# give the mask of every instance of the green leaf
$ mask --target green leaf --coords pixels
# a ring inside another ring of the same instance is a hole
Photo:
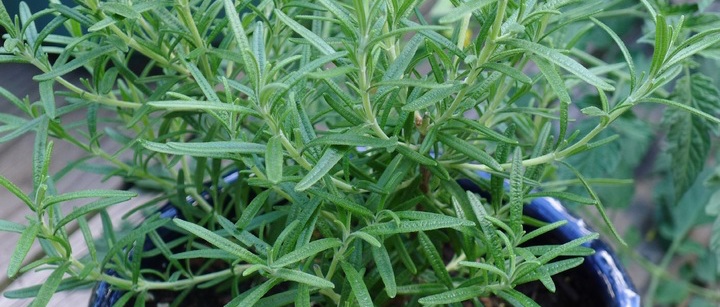
[[[476,11],[481,9],[490,4],[498,1],[496,0],[469,0],[471,1],[464,2],[455,8],[444,14],[444,15],[439,21],[439,23],[451,23],[459,20]]]
[[[385,286],[385,290],[389,298],[394,298],[397,294],[397,287],[395,278],[395,274],[391,260],[387,250],[385,246],[381,247],[371,247],[371,250],[374,261],[381,278]]]
[[[495,292],[498,296],[502,298],[514,306],[535,307],[541,307],[538,304],[524,294],[514,289],[508,288]]]
[[[549,197],[567,200],[573,202],[584,204],[589,204],[594,205],[596,202],[596,200],[578,195],[577,194],[559,191],[540,191],[527,195],[526,199],[531,199],[545,197]]]
[[[26,226],[24,225],[9,221],[0,219],[0,231],[5,232],[10,232],[17,233],[21,234],[26,228]]]
[[[528,84],[532,83],[532,79],[526,75],[520,70],[506,64],[494,63],[486,63],[480,66],[486,68],[500,72],[522,83]]]
[[[561,102],[565,104],[571,104],[571,99],[566,87],[565,83],[563,79],[558,73],[554,65],[547,61],[543,58],[539,57],[531,57],[547,80],[551,88]]]
[[[445,267],[445,263],[434,245],[432,241],[423,231],[418,232],[418,236],[421,248],[421,251],[425,257],[435,273],[439,280],[444,284],[450,289],[454,287],[449,273]]]
[[[693,55],[706,49],[720,42],[720,29],[714,28],[716,29],[710,29],[699,33],[688,39],[676,48],[668,55],[668,59],[665,64],[665,67],[670,67]]]
[[[13,20],[9,15],[7,10],[3,2],[1,0],[0,3],[0,26],[6,30],[10,35],[11,37],[15,37],[16,36],[14,24]]]
[[[505,260],[502,256],[501,251],[503,250],[501,241],[496,232],[495,233],[495,228],[487,218],[488,215],[483,205],[478,197],[473,193],[469,191],[465,191],[468,198],[474,214],[479,223],[480,228],[485,236],[485,242],[488,246],[488,253],[491,257],[491,259],[499,269],[504,270],[505,268]]]
[[[278,278],[297,282],[320,288],[334,288],[334,284],[326,279],[297,270],[292,270],[284,268],[279,268],[272,273],[272,275]]]
[[[267,175],[268,180],[274,183],[277,183],[281,181],[283,176],[283,166],[284,162],[283,155],[283,149],[281,141],[279,136],[273,136],[268,142],[265,154],[265,163]]]
[[[249,80],[253,81],[258,80],[258,72],[254,69],[256,62],[250,50],[252,50],[242,23],[240,20],[238,13],[234,5],[232,0],[224,0],[225,13],[227,17],[234,36],[241,54],[246,71]]]
[[[486,295],[487,291],[486,287],[477,285],[471,286],[455,289],[441,293],[424,297],[419,299],[418,302],[424,305],[445,305],[462,302],[468,300],[472,299],[477,297]]]
[[[477,262],[465,261],[460,261],[459,264],[466,267],[470,267],[475,268],[489,272],[497,275],[503,279],[506,282],[510,281],[508,276],[507,273],[501,270],[495,266],[490,264]]]
[[[299,192],[306,190],[312,186],[330,171],[340,160],[344,156],[344,152],[342,152],[332,148],[328,148],[323,155],[316,164],[300,182],[296,185],[295,190]]]
[[[710,131],[717,128],[717,124],[710,123],[702,117],[695,117],[690,113],[673,109],[666,109],[669,114],[666,118],[669,123],[667,139],[669,145],[667,151],[671,157],[671,171],[676,199],[679,199],[682,195],[692,184],[703,169],[711,147],[710,136]],[[717,114],[720,110],[720,93],[715,86],[712,79],[700,74],[682,77],[677,84],[670,100],[681,101],[684,105],[708,114]]]
[[[96,23],[92,25],[92,26],[88,28],[88,32],[94,32],[99,31],[117,23],[117,20],[114,19],[108,16]]]
[[[485,165],[496,171],[503,171],[502,166],[491,156],[483,150],[472,145],[466,141],[454,136],[444,133],[440,133],[438,136],[438,140],[444,144],[457,151],[463,154],[469,158]]]
[[[339,239],[335,238],[324,238],[306,244],[297,249],[296,249],[273,262],[272,267],[283,267],[313,256],[325,250],[338,247],[342,245],[342,243]]]
[[[117,2],[102,2],[99,6],[100,9],[105,12],[111,14],[119,15],[126,18],[133,19],[139,19],[143,17],[129,5],[125,3]]]
[[[398,222],[393,221],[389,222],[378,223],[370,224],[361,230],[372,235],[387,235],[391,234],[415,232],[447,228],[452,228],[464,226],[476,226],[473,222],[448,216],[445,216],[437,214],[432,214],[435,218],[424,219],[409,221],[405,220]]]
[[[523,230],[522,223],[523,202],[524,190],[523,186],[524,172],[522,164],[522,155],[520,147],[516,147],[513,156],[510,177],[510,190],[509,194],[510,200],[508,205],[510,210],[509,225],[515,236],[519,236]]]
[[[91,212],[97,211],[122,202],[128,201],[132,197],[112,197],[110,198],[106,198],[95,201],[81,207],[75,208],[67,215],[64,217],[53,226],[55,226],[54,233],[61,229],[60,228],[69,223],[77,219],[78,217],[83,216]]]
[[[204,249],[200,250],[194,250],[176,253],[170,256],[174,259],[194,259],[198,258],[215,259],[224,259],[231,260],[235,259],[235,255],[224,250],[218,249]]]
[[[186,155],[203,157],[224,158],[235,158],[237,155],[264,154],[266,150],[266,146],[261,144],[243,142],[239,141],[225,141],[203,142],[198,142],[188,143],[178,142],[158,143],[144,140],[140,140],[141,145],[150,150],[163,153],[177,155]]]
[[[266,190],[257,195],[243,211],[241,216],[235,224],[238,229],[245,229],[249,225],[251,221],[265,204],[270,194],[270,190]]]
[[[93,48],[72,60],[64,64],[59,67],[55,67],[49,72],[34,76],[32,80],[39,81],[44,81],[53,79],[61,76],[75,69],[87,64],[91,61],[99,57],[117,50],[111,45],[107,45],[96,48]]]
[[[81,190],[83,191],[78,191],[66,193],[58,195],[53,195],[46,197],[43,203],[43,208],[59,203],[67,202],[67,201],[86,198],[130,198],[138,196],[136,192],[119,190],[118,190]]]
[[[265,262],[260,258],[241,246],[199,225],[176,218],[172,221],[179,227],[203,239],[214,246],[226,251],[236,256],[242,260],[252,264],[261,264]]]
[[[16,185],[0,174],[0,184],[24,203],[32,210],[35,211],[35,206],[33,201]]]
[[[422,96],[410,102],[402,107],[402,111],[411,112],[421,110],[426,108],[437,103],[450,96],[463,86],[462,84],[458,84],[450,87],[438,88],[430,90]]]
[[[359,305],[363,307],[373,307],[374,305],[364,281],[360,273],[355,270],[352,265],[342,260],[341,264],[342,268],[345,273],[346,280],[348,281],[352,289],[352,291]]]
[[[342,133],[338,133],[336,134],[329,134],[314,139],[305,145],[305,148],[310,147],[323,145],[338,146],[367,147],[378,148],[391,148],[397,145],[398,141],[396,135],[386,140],[373,137],[356,134]]]
[[[423,165],[434,166],[438,165],[437,161],[433,159],[421,154],[414,150],[402,145],[396,147],[397,151],[401,154],[407,158],[416,162]]]
[[[47,306],[47,305],[57,290],[62,280],[63,275],[67,272],[71,264],[70,262],[64,262],[62,265],[54,269],[53,271],[47,278],[40,288],[35,299],[30,306],[33,307],[38,307]]]
[[[54,80],[48,80],[46,81],[39,82],[39,90],[45,113],[49,119],[54,120],[56,115],[55,112],[55,97],[53,89]]]
[[[549,48],[540,44],[520,39],[508,38],[501,41],[535,54],[565,69],[582,80],[603,90],[608,91],[614,91],[614,87],[595,75],[577,62],[554,49]]]
[[[590,17],[591,20],[609,34],[613,40],[620,49],[624,57],[628,67],[631,80],[631,90],[635,88],[636,82],[636,77],[635,66],[631,55],[623,41],[615,32],[606,25],[593,17]]]
[[[249,108],[237,105],[226,103],[206,101],[182,100],[165,100],[161,101],[150,101],[146,103],[153,107],[170,111],[193,111],[197,112],[214,111],[222,111],[234,113],[254,115],[255,116],[260,116],[260,114],[254,110]]]
[[[329,55],[337,52],[324,40],[316,34],[306,28],[288,16],[278,9],[275,9],[274,12],[278,17],[279,20],[287,25],[290,29],[294,31],[300,35],[304,38],[312,45],[320,51],[323,55]]]
[[[248,290],[249,294],[240,301],[235,304],[227,304],[230,306],[255,306],[258,301],[268,292],[276,285],[281,282],[276,278],[272,278],[263,283]]]
[[[361,231],[356,231],[351,233],[348,237],[349,238],[357,238],[361,239],[369,244],[373,247],[381,247],[382,245],[380,241],[373,236],[365,232]]]
[[[35,240],[40,230],[41,226],[38,222],[31,222],[29,226],[23,231],[10,258],[8,265],[8,278],[14,278],[18,272],[21,266],[23,261],[27,255]]]
[[[322,198],[324,201],[332,203],[337,206],[349,211],[360,216],[367,218],[372,218],[374,215],[372,211],[361,205],[354,202],[346,197],[342,197],[330,194],[326,192],[317,189],[309,190],[310,194]]]

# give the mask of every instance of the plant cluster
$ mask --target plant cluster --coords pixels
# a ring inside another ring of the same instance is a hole
[[[177,290],[176,306],[195,289],[212,287],[228,297],[227,305],[340,305],[450,304],[470,301],[480,304],[491,296],[518,306],[538,305],[515,287],[535,280],[555,292],[553,275],[579,265],[591,250],[581,245],[598,237],[598,233],[558,245],[526,245],[529,240],[561,226],[563,222],[548,224],[523,216],[523,204],[534,198],[550,196],[595,207],[614,238],[623,243],[607,217],[594,182],[571,160],[618,143],[614,124],[630,122],[637,104],[666,105],[672,149],[672,181],[675,200],[684,193],[699,174],[710,150],[709,128],[717,133],[718,93],[712,80],[697,73],[693,60],[720,42],[719,28],[686,27],[690,21],[675,17],[651,1],[629,6],[617,1],[452,0],[435,2],[432,14],[420,10],[434,3],[410,0],[235,1],[231,0],[119,1],[76,0],[74,7],[52,0],[46,9],[33,12],[21,1],[18,16],[10,16],[0,1],[0,26],[5,29],[0,63],[25,62],[43,71],[36,76],[41,100],[20,99],[6,90],[0,91],[23,115],[0,114],[0,142],[34,133],[33,190],[24,191],[0,175],[0,182],[34,212],[25,225],[0,220],[0,230],[21,234],[7,273],[12,277],[36,269],[53,270],[44,284],[4,294],[11,297],[36,297],[35,305],[45,305],[54,292],[104,281],[125,293],[117,304],[143,304],[159,290]],[[58,191],[54,185],[73,169],[97,171],[162,195],[137,209],[150,209],[145,223],[117,238],[105,208],[127,202],[135,193],[123,190]],[[604,21],[627,12],[649,17],[652,32],[644,39],[654,46],[648,65],[634,62],[637,56]],[[88,154],[57,173],[48,173],[54,142],[68,142]],[[603,36],[621,60],[608,63],[585,48],[589,36]],[[87,258],[74,258],[66,229],[77,223],[90,253]],[[167,200],[175,205],[183,218],[166,219],[151,209]],[[23,266],[30,245],[39,241],[47,257]],[[97,212],[104,217],[104,229],[89,229],[86,217]],[[466,191],[456,180],[468,180],[488,192],[482,195]],[[158,268],[143,266],[143,259],[162,257],[169,265]],[[86,203],[68,212],[61,209],[62,203],[81,200]],[[63,121],[73,111],[87,114],[81,122]],[[86,69],[88,77],[73,81],[73,70]],[[168,229],[183,235],[168,239],[158,235]],[[601,164],[614,157],[595,157],[587,162]],[[139,57],[145,63],[141,69],[130,68]],[[88,167],[97,157],[103,161],[102,167]],[[235,171],[238,179],[229,181],[224,176]]]

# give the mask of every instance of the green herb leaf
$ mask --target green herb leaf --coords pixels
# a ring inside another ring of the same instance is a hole
[[[32,302],[31,307],[36,307],[46,306],[58,288],[62,280],[63,275],[67,272],[70,266],[71,262],[64,262],[63,264],[53,270],[53,271],[47,278],[38,291],[36,299]]]
[[[352,265],[342,260],[341,265],[344,272],[347,280],[350,284],[353,293],[358,302],[359,306],[368,307],[372,307],[374,305],[364,281],[361,275],[352,266]]]
[[[603,90],[609,91],[613,91],[614,87],[600,78],[596,76],[591,72],[574,60],[553,49],[547,47],[533,42],[513,38],[503,39],[502,41],[514,46],[542,57],[551,62],[565,69],[582,80]]]
[[[272,275],[278,278],[297,282],[320,288],[334,288],[335,286],[333,283],[323,278],[300,271],[296,270],[292,270],[284,268],[278,268]]]
[[[424,297],[419,299],[418,302],[424,305],[444,305],[462,302],[468,300],[472,299],[477,297],[486,295],[487,291],[486,287],[482,286],[474,285],[476,286],[471,286],[455,289],[441,293]]]
[[[237,105],[226,103],[206,101],[182,100],[165,100],[161,101],[150,101],[146,103],[153,107],[170,111],[193,111],[197,112],[214,111],[222,111],[234,113],[254,115],[255,116],[260,116],[260,114],[254,110],[249,108]]]
[[[369,234],[362,231],[355,231],[348,236],[348,238],[359,238],[366,242],[372,246],[377,248],[382,246],[381,242],[373,236]]]
[[[305,147],[310,147],[322,145],[341,146],[363,147],[380,148],[391,148],[397,145],[398,143],[397,137],[394,136],[386,140],[373,137],[356,134],[342,133],[330,134],[314,139],[305,145]]]
[[[241,300],[235,304],[228,304],[228,306],[256,306],[256,303],[276,285],[282,281],[276,278],[272,278],[263,283],[248,290],[249,294]]]
[[[291,29],[300,35],[308,41],[312,45],[320,51],[323,55],[329,55],[337,52],[324,40],[316,34],[306,28],[288,16],[278,9],[275,9],[274,12],[278,17],[280,21],[284,23]]]
[[[129,5],[125,3],[117,2],[104,2],[99,4],[99,8],[103,11],[110,14],[120,15],[120,16],[131,19],[140,19],[142,16]]]
[[[158,143],[144,140],[140,140],[141,145],[150,150],[163,153],[177,155],[185,155],[216,158],[236,158],[236,155],[264,154],[267,147],[261,144],[236,141],[225,141],[203,142],[186,143],[178,142]]]
[[[35,211],[35,206],[33,201],[16,185],[12,182],[0,174],[0,184],[24,203],[32,210]]]
[[[116,204],[124,202],[130,199],[132,197],[109,197],[111,198],[106,198],[95,201],[81,207],[74,208],[69,214],[64,217],[53,226],[55,226],[54,233],[61,229],[60,228],[69,223],[86,214],[103,209]]]
[[[547,61],[543,58],[539,57],[532,57],[534,62],[535,62],[540,70],[547,80],[551,88],[561,102],[565,104],[571,104],[571,99],[569,94],[567,91],[565,83],[561,76],[558,73],[554,65]]]
[[[510,210],[509,225],[514,235],[519,236],[523,229],[522,221],[523,203],[523,196],[524,192],[523,183],[523,176],[524,172],[522,164],[522,155],[520,147],[516,147],[513,156],[510,177],[510,200],[508,205]]]
[[[350,198],[330,194],[326,192],[316,189],[312,189],[308,191],[313,195],[322,198],[324,201],[332,203],[335,205],[365,218],[372,218],[374,215],[372,211],[361,205],[356,203],[349,199]]]
[[[390,222],[377,223],[371,224],[361,230],[373,235],[384,235],[432,230],[446,228],[453,228],[463,226],[474,226],[473,222],[452,217],[436,214],[432,214],[435,218],[430,218],[410,221],[404,220],[398,223],[394,221]]]
[[[383,282],[385,286],[385,290],[389,298],[394,298],[397,294],[397,287],[395,278],[395,274],[389,254],[385,246],[380,247],[371,247],[372,255],[378,271]]]
[[[450,87],[440,88],[433,89],[429,91],[422,96],[410,102],[402,107],[403,111],[411,112],[421,110],[433,105],[439,102],[457,92],[463,85],[454,85]]]
[[[521,71],[511,66],[505,64],[495,63],[484,63],[482,67],[497,71],[502,73],[509,77],[510,77],[522,83],[528,84],[532,83],[532,79],[526,75]]]
[[[252,264],[262,264],[264,261],[246,249],[235,243],[199,225],[176,218],[172,220],[177,226],[207,241],[211,244],[236,256],[242,260]]]
[[[285,255],[273,262],[272,267],[283,267],[313,256],[325,250],[338,247],[342,245],[342,243],[339,239],[335,238],[324,238],[308,243],[293,251]]]
[[[274,183],[277,183],[281,181],[283,176],[283,166],[284,162],[283,155],[283,150],[280,138],[279,136],[273,136],[268,142],[265,154],[265,161],[267,176],[268,180]]]
[[[522,293],[516,290],[508,288],[510,289],[505,289],[495,292],[498,296],[502,298],[514,306],[535,307],[541,307],[537,303],[533,301],[533,300]]]
[[[21,266],[23,261],[27,255],[35,240],[40,230],[41,226],[38,222],[30,222],[30,224],[22,233],[20,238],[17,243],[14,251],[10,258],[8,265],[8,277],[14,278],[18,272]]]
[[[26,228],[26,226],[24,225],[9,221],[0,219],[0,232],[12,232],[21,234]]]
[[[498,1],[496,0],[471,0],[466,2],[461,2],[461,4],[455,8],[444,14],[444,16],[438,21],[441,23],[451,23],[459,20],[476,11],[481,9],[486,6]]]
[[[439,280],[443,283],[450,289],[454,288],[451,278],[439,253],[434,245],[432,241],[424,232],[420,231],[418,234],[419,242],[420,240],[421,251],[429,263]]]
[[[99,57],[114,51],[116,50],[114,46],[110,45],[108,45],[95,48],[90,50],[77,57],[71,61],[64,64],[59,67],[55,67],[49,72],[34,76],[32,80],[39,81],[44,81],[53,79],[61,76],[75,69],[87,64],[91,61]]]
[[[332,148],[328,148],[320,159],[316,164],[300,182],[296,185],[295,189],[297,192],[306,190],[312,186],[330,171],[340,160],[344,155],[344,153]]]
[[[472,145],[464,140],[454,136],[444,133],[439,133],[438,136],[438,140],[444,144],[457,151],[476,161],[485,165],[496,171],[503,171],[502,166],[491,156],[483,150]]]

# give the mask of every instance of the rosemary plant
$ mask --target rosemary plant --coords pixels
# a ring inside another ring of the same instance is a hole
[[[33,12],[21,1],[18,17],[7,14],[8,1],[0,1],[0,25],[5,31],[0,63],[26,63],[43,71],[35,76],[41,100],[18,99],[7,89],[0,92],[22,115],[0,114],[2,143],[28,133],[34,135],[33,190],[25,191],[0,175],[0,183],[34,212],[24,224],[0,220],[0,230],[21,234],[7,271],[10,277],[37,269],[53,270],[45,284],[4,294],[11,297],[36,297],[34,305],[44,306],[56,291],[103,282],[124,293],[117,304],[151,304],[158,291],[176,290],[175,306],[198,289],[211,287],[231,305],[346,305],[449,304],[468,301],[480,304],[489,296],[519,306],[537,305],[516,286],[538,280],[552,292],[556,288],[551,276],[579,265],[591,250],[581,245],[598,237],[597,233],[563,244],[527,246],[527,241],[564,224],[545,224],[523,216],[523,205],[533,198],[551,196],[595,207],[613,239],[624,244],[609,220],[592,182],[574,167],[571,157],[612,144],[616,139],[609,128],[640,104],[666,105],[678,125],[690,121],[690,128],[678,132],[693,148],[678,160],[700,166],[707,156],[694,154],[697,129],[717,126],[718,97],[684,100],[698,86],[717,96],[712,80],[695,73],[694,59],[720,41],[719,28],[687,31],[681,18],[669,18],[652,0],[629,5],[616,1],[453,0],[445,1],[392,0],[243,1],[231,0],[119,1],[77,0],[71,5],[51,0],[45,9]],[[68,171],[86,166],[90,158],[100,158],[104,174],[163,195],[139,209],[150,208],[146,223],[116,238],[108,219],[104,229],[89,229],[87,219],[113,205],[121,206],[136,194],[123,190],[59,191],[54,187]],[[649,19],[653,29],[645,40],[654,48],[648,65],[634,62],[636,54],[605,21],[623,14]],[[58,173],[48,173],[54,142],[69,142],[88,155]],[[587,49],[589,34],[611,41],[610,51],[622,55],[618,63],[608,63]],[[90,257],[72,257],[67,228],[77,224],[82,231]],[[687,167],[672,173],[679,194],[686,189],[703,168]],[[151,209],[164,202],[174,203],[182,218],[166,219]],[[23,266],[30,245],[39,240],[47,257]],[[487,191],[483,195],[465,191],[456,180],[466,179]],[[145,266],[145,259],[164,257],[167,267]],[[86,112],[82,123],[63,120],[71,112]],[[59,209],[64,202],[81,200],[85,204],[70,211]],[[565,171],[573,183],[549,187]],[[671,91],[668,85],[677,80],[690,89]],[[77,80],[76,70],[87,71],[88,77]],[[583,187],[577,194],[567,189],[569,184]],[[110,248],[98,252],[96,239]],[[232,182],[223,177],[235,171],[238,176]],[[163,237],[169,230],[177,236]]]

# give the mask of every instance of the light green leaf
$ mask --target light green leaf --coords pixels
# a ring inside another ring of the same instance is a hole
[[[53,195],[46,197],[42,207],[46,207],[55,204],[77,199],[90,198],[110,198],[114,197],[125,198],[131,198],[137,196],[137,193],[135,192],[120,190],[94,190],[85,190],[66,193],[58,195]]]
[[[570,96],[568,92],[564,81],[555,68],[555,66],[541,57],[535,56],[531,57],[547,80],[550,87],[557,96],[560,101],[565,104],[570,104],[571,100]]]
[[[319,50],[322,54],[327,55],[332,54],[336,52],[328,43],[316,34],[306,28],[288,16],[278,9],[275,9],[274,12],[278,17],[279,20],[287,25],[289,28],[297,33],[307,40],[312,45]]]
[[[263,283],[248,290],[250,293],[235,305],[231,306],[256,306],[256,303],[276,285],[281,282],[281,281],[276,278],[272,278]]]
[[[444,16],[438,22],[445,24],[454,22],[459,20],[465,17],[469,14],[471,14],[475,11],[479,10],[486,6],[495,2],[498,0],[472,0],[465,2],[461,2],[461,4],[455,8],[444,14]]]
[[[206,101],[186,100],[164,100],[162,101],[150,101],[146,103],[153,107],[170,111],[193,111],[197,112],[214,111],[222,111],[243,114],[248,114],[256,116],[261,116],[258,112],[249,108],[237,105],[226,103]]]
[[[121,2],[103,2],[98,6],[101,10],[107,13],[119,15],[126,18],[133,19],[139,19],[143,17],[129,5]]]
[[[433,89],[429,91],[422,96],[410,102],[402,107],[403,111],[411,112],[421,110],[433,105],[439,102],[457,92],[463,85],[455,85],[450,87],[440,88]]]
[[[94,24],[90,27],[88,28],[88,32],[95,32],[103,29],[115,24],[117,20],[110,17],[105,17],[105,18]]]
[[[549,48],[540,44],[524,40],[509,38],[501,41],[535,54],[565,69],[582,80],[603,90],[610,91],[614,91],[614,87],[600,78],[591,73],[591,72],[574,60],[554,49]]]
[[[517,284],[521,284],[540,279],[542,275],[555,275],[559,273],[573,268],[578,266],[584,262],[584,258],[578,257],[577,258],[565,259],[557,261],[543,265],[542,273],[537,269],[534,270],[522,275],[517,275],[514,281]]]
[[[522,293],[514,289],[508,288],[495,292],[498,296],[502,298],[514,306],[533,307],[541,307],[537,303],[533,301],[533,300]]]
[[[484,263],[467,261],[460,261],[459,264],[463,266],[476,268],[482,270],[490,272],[495,274],[499,276],[505,281],[509,281],[509,276],[503,271],[499,269],[493,265]]]
[[[0,184],[24,203],[32,210],[35,211],[34,202],[16,185],[0,174]]]
[[[398,143],[397,137],[394,136],[386,140],[364,135],[339,133],[337,134],[329,134],[314,139],[305,145],[305,147],[310,147],[322,145],[339,146],[365,147],[380,148],[390,148],[396,146]]]
[[[273,262],[272,267],[282,267],[290,265],[294,263],[313,256],[325,250],[338,247],[342,245],[342,243],[339,239],[335,238],[324,238],[306,244],[297,249],[296,249]]]
[[[10,258],[8,265],[8,277],[14,278],[18,272],[21,266],[23,261],[27,255],[35,240],[40,230],[41,225],[36,222],[31,222],[29,226],[23,231]]]
[[[177,155],[186,155],[203,157],[224,158],[231,159],[243,154],[264,154],[266,150],[266,146],[261,144],[243,142],[239,141],[225,141],[203,142],[186,143],[178,142],[159,143],[143,140],[139,140],[142,146],[150,150],[163,153]]]
[[[636,77],[635,66],[631,55],[623,41],[613,30],[603,23],[593,17],[590,17],[591,20],[609,34],[616,44],[620,49],[624,57],[628,67],[631,80],[631,90],[635,88],[636,82]]]
[[[720,42],[720,29],[712,29],[701,32],[688,39],[675,49],[668,55],[668,59],[665,64],[665,67],[670,67],[693,55],[706,49]]]
[[[487,293],[487,289],[483,286],[475,285],[476,286],[471,286],[455,289],[441,293],[424,297],[419,299],[418,302],[424,305],[445,305],[462,302],[468,300],[481,296],[483,296]]]
[[[509,195],[510,199],[508,204],[510,212],[509,221],[509,225],[515,236],[519,236],[523,230],[522,223],[523,202],[524,186],[523,188],[524,170],[522,164],[522,155],[520,147],[516,147],[513,156],[510,177],[510,190]]]
[[[258,72],[254,69],[256,61],[250,52],[244,52],[252,50],[245,31],[241,22],[237,11],[232,0],[224,0],[225,13],[227,17],[232,30],[240,52],[249,80],[254,81],[258,79]]]
[[[49,72],[34,76],[32,80],[39,81],[43,81],[50,80],[63,75],[75,69],[87,64],[91,61],[99,57],[114,51],[116,50],[112,45],[108,45],[92,49],[86,52],[72,60],[64,64],[59,67],[55,67]]]
[[[277,183],[281,181],[283,176],[283,166],[284,162],[283,155],[283,150],[280,138],[279,136],[273,136],[268,142],[265,154],[265,163],[267,175],[268,180],[274,183]]]
[[[108,198],[104,198],[90,203],[81,207],[74,208],[69,214],[64,217],[54,225],[55,227],[54,232],[57,232],[60,228],[68,223],[73,221],[77,219],[78,217],[83,216],[91,212],[97,211],[108,207],[116,204],[124,202],[130,199],[132,197],[112,197]]]
[[[270,194],[271,190],[266,190],[257,195],[243,211],[241,216],[235,224],[238,229],[245,229],[249,225],[251,221],[265,204]]]
[[[367,218],[372,218],[374,215],[372,211],[361,205],[354,202],[348,198],[340,196],[332,195],[326,192],[319,190],[311,189],[313,190],[309,190],[310,194],[321,198],[326,201],[360,216]]]
[[[348,238],[355,238],[355,237],[359,238],[363,240],[369,244],[374,247],[381,247],[382,245],[380,241],[373,236],[365,232],[361,231],[355,231],[348,236]]]
[[[235,243],[199,225],[176,218],[172,220],[177,226],[203,239],[214,246],[226,251],[236,256],[242,260],[252,264],[264,264],[263,260],[246,249]]]
[[[1,0],[0,3],[0,26],[6,30],[10,35],[11,37],[15,37],[16,36],[14,24],[13,20],[9,15],[7,10],[3,2]]]
[[[384,86],[389,87],[394,87],[394,86],[406,88],[411,87],[419,88],[436,89],[452,87],[453,83],[437,83],[425,80],[413,79],[397,79],[393,80],[381,81],[373,84],[373,86],[377,86],[382,87]]]
[[[358,302],[359,306],[366,307],[373,307],[374,305],[364,281],[361,275],[352,266],[352,265],[342,260],[341,264],[342,268],[345,273],[346,280],[350,283],[353,293]]]
[[[26,228],[26,226],[24,225],[9,221],[0,219],[0,231],[5,232],[23,233],[23,232]]]
[[[523,83],[528,84],[532,83],[532,79],[516,68],[506,64],[494,63],[486,63],[481,66],[489,69],[500,72],[518,81]]]
[[[646,98],[641,102],[657,103],[667,105],[672,107],[677,108],[690,113],[696,116],[698,116],[708,121],[712,122],[716,124],[720,124],[720,118],[718,118],[692,106],[685,105],[674,101],[660,98],[656,98],[650,97],[652,98]]]
[[[584,204],[588,204],[592,205],[596,203],[594,199],[583,197],[579,195],[567,192],[559,191],[540,191],[527,195],[526,199],[531,199],[545,197],[549,197],[567,200],[573,202]]]
[[[420,231],[418,234],[419,242],[420,240],[421,251],[425,257],[435,273],[439,280],[443,283],[450,289],[454,288],[451,278],[439,253],[432,241],[424,232]]]
[[[433,159],[421,154],[414,150],[402,145],[396,147],[397,151],[404,156],[411,160],[423,165],[436,166],[438,165],[437,161]]]
[[[479,225],[485,237],[485,241],[489,246],[487,249],[491,259],[499,269],[504,270],[505,268],[505,259],[503,258],[501,253],[502,249],[502,244],[500,239],[495,231],[495,228],[487,218],[488,215],[483,205],[478,197],[470,191],[465,191],[469,201],[473,212],[480,225]]]
[[[295,190],[299,192],[306,190],[312,186],[324,176],[341,160],[345,153],[332,148],[328,148],[323,155],[316,164],[300,182],[296,185]]]
[[[300,271],[296,270],[292,270],[284,268],[281,268],[274,271],[272,275],[278,278],[297,282],[320,288],[333,288],[335,287],[333,283],[323,278]]]
[[[487,166],[496,171],[503,171],[502,166],[491,156],[483,150],[472,145],[466,141],[454,136],[444,133],[440,133],[438,136],[438,140],[449,147],[464,155],[473,160],[483,164]]]
[[[374,261],[381,278],[385,286],[385,290],[389,298],[394,298],[397,294],[397,287],[395,278],[395,274],[389,254],[386,247],[371,247],[371,250]]]
[[[233,254],[221,249],[203,249],[201,250],[194,250],[176,253],[170,256],[174,259],[194,259],[198,258],[215,259],[221,259],[232,260],[237,257]]]
[[[373,235],[387,235],[401,233],[405,233],[431,230],[447,228],[453,228],[463,226],[474,226],[474,223],[469,221],[450,217],[445,218],[435,219],[426,219],[409,221],[405,220],[398,223],[394,222],[396,221],[371,224],[363,228],[362,231],[366,232]]]
[[[62,280],[63,275],[67,272],[70,266],[71,262],[65,262],[60,266],[54,269],[53,271],[47,278],[40,288],[38,292],[37,296],[30,306],[33,307],[39,307],[46,306],[58,288]]]
[[[45,113],[49,119],[54,120],[56,115],[55,112],[55,97],[53,89],[54,80],[48,80],[46,81],[39,82],[39,90]]]

